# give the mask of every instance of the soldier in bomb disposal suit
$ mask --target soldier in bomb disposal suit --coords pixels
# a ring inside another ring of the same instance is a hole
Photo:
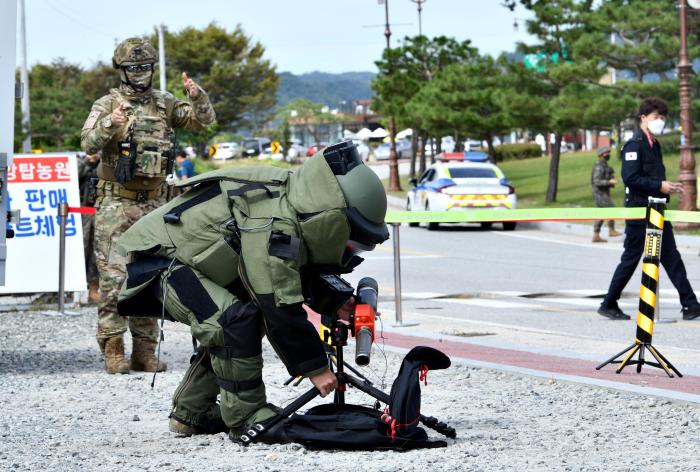
[[[102,158],[97,173],[95,250],[99,275],[100,301],[98,305],[97,341],[104,356],[107,373],[127,373],[131,370],[146,371],[164,371],[167,364],[157,361],[154,354],[159,332],[156,319],[144,318],[121,318],[117,310],[117,296],[125,277],[126,260],[116,250],[118,239],[130,226],[147,213],[165,203],[166,187],[166,172],[171,170],[171,134],[174,128],[200,130],[214,122],[215,114],[207,94],[183,72],[182,79],[190,101],[179,100],[169,93],[152,89],[152,80],[158,57],[156,49],[146,40],[139,38],[128,38],[116,47],[113,58],[113,67],[119,70],[121,84],[94,103],[81,132],[81,145],[84,152],[92,154],[102,151]],[[130,364],[125,360],[123,334],[128,326],[132,335],[133,346]]]

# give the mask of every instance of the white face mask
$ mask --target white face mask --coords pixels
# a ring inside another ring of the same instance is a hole
[[[658,118],[650,121],[647,123],[647,127],[650,133],[654,135],[660,135],[662,132],[665,126],[665,120]]]

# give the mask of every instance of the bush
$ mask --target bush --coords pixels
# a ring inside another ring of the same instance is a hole
[[[520,144],[505,144],[494,147],[495,154],[494,158],[496,162],[511,160],[518,160],[537,157],[541,157],[542,151],[538,144],[528,144],[522,143]]]
[[[680,148],[680,143],[681,135],[680,131],[675,131],[655,138],[660,142],[663,154],[678,153]],[[692,143],[696,146],[700,145],[700,133],[692,133]]]

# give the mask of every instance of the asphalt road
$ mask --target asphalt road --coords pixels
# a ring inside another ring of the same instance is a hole
[[[400,230],[403,320],[422,323],[415,330],[472,337],[471,342],[538,350],[599,360],[604,354],[613,354],[633,342],[641,269],[633,276],[620,302],[621,307],[633,318],[629,321],[610,321],[595,313],[604,294],[622,251],[622,239],[617,238],[606,244],[592,244],[587,230],[560,233],[542,230],[534,225],[521,225],[514,231],[504,231],[494,224],[494,230],[484,231],[477,225],[446,225],[435,232],[403,225]],[[392,239],[373,252],[365,254],[367,260],[347,279],[356,283],[362,276],[373,276],[379,283],[382,310],[392,322],[395,316]],[[674,358],[683,357],[684,366],[700,369],[700,352],[697,348],[700,322],[681,321],[676,323],[656,323],[655,343],[673,348]],[[662,317],[678,319],[680,307],[677,294],[662,270],[661,282],[660,311]],[[692,242],[681,248],[693,288],[700,289],[700,259],[697,246]]]

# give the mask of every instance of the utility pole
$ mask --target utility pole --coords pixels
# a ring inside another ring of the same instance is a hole
[[[159,50],[159,68],[160,86],[160,90],[164,92],[166,91],[166,67],[165,52],[164,35],[163,30],[164,28],[162,24],[156,26],[156,30],[158,38]]]
[[[26,28],[25,0],[19,0],[20,20],[20,40],[22,59],[20,71],[20,79],[23,86],[23,90],[21,104],[22,119],[21,121],[24,138],[22,144],[22,151],[25,153],[32,153],[32,148],[30,110],[29,83],[27,61]]]
[[[422,9],[422,4],[427,2],[427,0],[411,0],[412,2],[417,4],[418,17],[419,21],[419,36],[422,36],[422,15],[421,17]]]
[[[14,121],[15,101],[19,96],[19,88],[16,82],[16,65],[17,15],[17,0],[0,0],[0,58],[0,286],[5,286],[6,279],[5,274],[6,270],[7,250],[6,239],[11,238],[12,234],[7,228],[9,206],[7,189],[8,175],[8,170],[12,163],[14,140]]]
[[[390,150],[389,175],[389,191],[401,191],[399,176],[395,137],[396,135],[396,122],[393,113],[389,118],[389,125],[390,141],[391,145]],[[386,48],[387,52],[390,48],[390,38],[391,34],[389,18],[388,0],[378,0],[378,4],[385,4],[385,26]]]
[[[687,37],[687,0],[680,0],[680,37],[681,41],[680,52],[680,61],[678,65],[680,107],[681,133],[680,160],[679,164],[680,170],[679,180],[683,187],[679,202],[679,209],[687,211],[697,211],[697,177],[695,173],[695,161],[692,142],[691,90],[689,77],[692,72],[692,65],[688,60]],[[686,223],[675,225],[684,229],[696,228],[699,226]]]

